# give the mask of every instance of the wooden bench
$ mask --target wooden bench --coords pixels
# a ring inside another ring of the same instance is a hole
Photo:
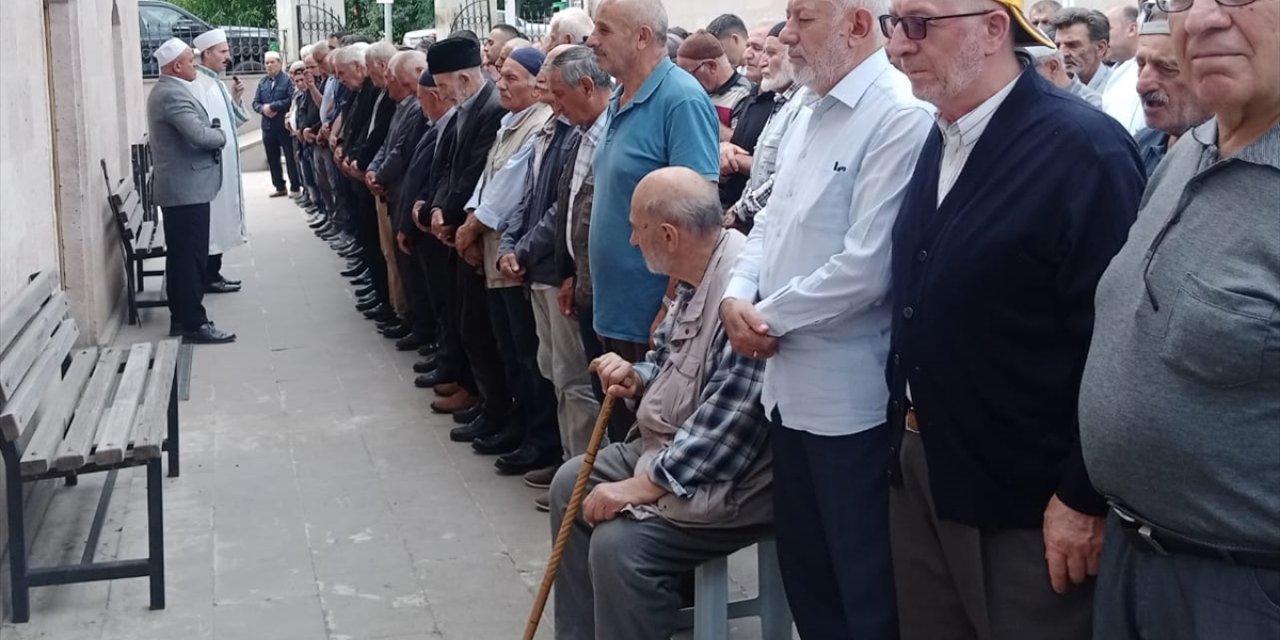
[[[163,284],[157,292],[145,292],[145,278],[153,276],[164,277],[164,269],[146,269],[146,260],[165,258],[166,252],[164,230],[158,212],[147,213],[151,203],[144,201],[144,191],[137,188],[137,180],[131,176],[112,181],[104,158],[101,163],[108,190],[108,201],[120,240],[127,282],[128,322],[132,324],[140,324],[138,308],[167,307]],[[150,177],[143,177],[144,184]]]
[[[37,273],[17,295],[0,305],[0,453],[3,459],[6,488],[13,622],[28,621],[30,587],[136,577],[150,577],[151,609],[165,608],[163,555],[161,451],[168,451],[169,476],[178,476],[178,413],[176,379],[180,341],[172,340],[121,347],[72,349],[79,334],[75,321],[67,316],[68,303],[52,272]],[[33,568],[28,566],[23,484],[62,477],[68,485],[75,485],[79,474],[108,472],[80,564]],[[146,466],[149,548],[147,558],[104,562],[93,562],[118,469]]]

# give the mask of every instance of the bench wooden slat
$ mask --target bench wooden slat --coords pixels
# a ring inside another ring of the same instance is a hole
[[[59,375],[62,362],[66,357],[79,334],[75,321],[67,317],[58,327],[39,358],[13,396],[5,403],[0,420],[0,436],[10,443],[19,440],[28,427],[45,392],[53,380]]]
[[[20,473],[25,476],[42,474],[47,471],[66,430],[73,408],[90,378],[97,358],[97,348],[79,350],[73,355],[72,362],[63,379],[51,385],[47,394],[41,405],[41,414],[37,419],[30,440],[23,450],[20,466]]]
[[[139,237],[139,234],[144,221],[144,208],[136,191],[134,195],[126,204],[126,208],[122,209],[127,217],[127,227],[135,239]]]
[[[153,347],[151,343],[140,343],[132,346],[122,376],[111,405],[97,434],[93,459],[99,465],[114,464],[123,460],[124,452],[128,445],[130,432],[142,393]]]
[[[151,245],[155,230],[155,223],[152,221],[144,220],[141,224],[137,237],[134,242],[135,251],[139,253],[144,253],[148,251]]]
[[[108,347],[100,353],[87,389],[77,405],[71,426],[58,450],[54,466],[61,471],[69,471],[80,468],[84,465],[93,445],[103,412],[108,403],[109,395],[118,376],[118,369],[126,353],[122,347]]]
[[[136,206],[140,201],[140,195],[136,189],[132,179],[126,178],[119,182],[116,189],[111,196],[119,211],[128,214],[133,206]]]
[[[41,309],[0,361],[0,402],[5,401],[12,396],[32,365],[38,358],[44,345],[48,342],[53,331],[65,316],[68,308],[68,304],[64,293],[57,290]]]
[[[153,252],[161,251],[165,250],[166,246],[165,232],[162,220],[157,220],[154,234],[151,241],[150,248]]]
[[[134,436],[133,451],[134,458],[145,460],[159,457],[167,432],[167,419],[170,396],[174,382],[180,340],[171,339],[159,342],[150,373],[142,409],[138,413],[133,429]]]
[[[12,342],[49,297],[57,288],[57,282],[52,272],[43,271],[25,285],[13,299],[5,301],[0,312],[0,353],[6,352]]]

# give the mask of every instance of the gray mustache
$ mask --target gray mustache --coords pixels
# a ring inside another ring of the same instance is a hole
[[[1142,93],[1140,97],[1142,101],[1145,105],[1154,107],[1167,105],[1169,101],[1169,95],[1162,91],[1156,90]]]

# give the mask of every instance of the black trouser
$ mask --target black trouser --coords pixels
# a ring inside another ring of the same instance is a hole
[[[220,253],[209,255],[205,271],[205,283],[210,284],[219,282],[223,280],[221,270],[224,256]]]
[[[581,340],[588,364],[604,354],[604,348],[594,330],[593,317],[593,309],[591,304],[579,305],[575,303],[575,313],[579,327]],[[597,400],[602,403],[605,399],[598,375],[592,374],[591,379],[592,388]]]
[[[439,344],[437,355],[437,370],[441,379],[454,381],[473,394],[479,393],[471,376],[470,366],[462,345],[457,323],[459,315],[455,254],[430,234],[421,234],[415,245],[415,252],[427,289],[436,324],[436,339]]]
[[[626,361],[632,363],[643,362],[650,345],[598,336],[602,347],[602,353],[616,353]],[[608,435],[611,442],[625,442],[628,433],[636,421],[635,413],[623,403],[615,404],[608,427]]]
[[[785,417],[772,410],[771,441],[774,454],[773,481],[777,554],[787,597],[801,637],[835,640],[896,640],[898,636],[890,540],[889,506],[890,430],[886,424],[853,435],[821,436],[782,426]]]
[[[165,280],[167,298],[172,320],[184,330],[194,331],[209,321],[202,303],[206,281],[206,273],[209,257],[209,239],[210,203],[202,204],[163,207],[163,222],[166,240]]]
[[[514,391],[519,414],[524,427],[523,445],[545,453],[558,452],[562,449],[556,412],[557,403],[554,385],[541,374],[537,359],[539,344],[534,316],[527,290],[522,286],[488,289],[492,323],[503,357],[509,388]]]
[[[376,204],[375,198],[364,186],[349,182],[355,205],[353,213],[356,219],[356,236],[361,248],[361,252],[364,262],[370,273],[370,279],[374,287],[378,299],[384,302],[389,301],[389,290],[387,266],[381,247]]]
[[[298,171],[293,151],[293,138],[282,125],[277,128],[268,129],[264,128],[262,140],[273,184],[277,190],[285,190],[285,181],[281,169],[281,155],[285,160],[290,190],[298,190],[300,186]]]
[[[485,414],[492,429],[504,429],[508,426],[512,405],[511,389],[508,385],[503,363],[503,357],[498,348],[489,312],[485,276],[460,257],[456,259],[457,297],[459,305],[458,326],[462,344],[468,359],[475,384],[484,402]]]
[[[413,335],[424,342],[432,342],[437,339],[436,318],[431,303],[424,272],[415,256],[403,254],[397,243],[395,253],[397,265],[408,306],[407,319],[411,326]]]

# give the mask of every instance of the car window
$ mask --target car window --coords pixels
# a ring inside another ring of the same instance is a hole
[[[144,5],[139,7],[139,13],[144,33],[151,35],[168,35],[189,36],[195,34],[177,34],[173,33],[174,26],[181,21],[191,21],[188,16],[174,8],[162,5]]]

